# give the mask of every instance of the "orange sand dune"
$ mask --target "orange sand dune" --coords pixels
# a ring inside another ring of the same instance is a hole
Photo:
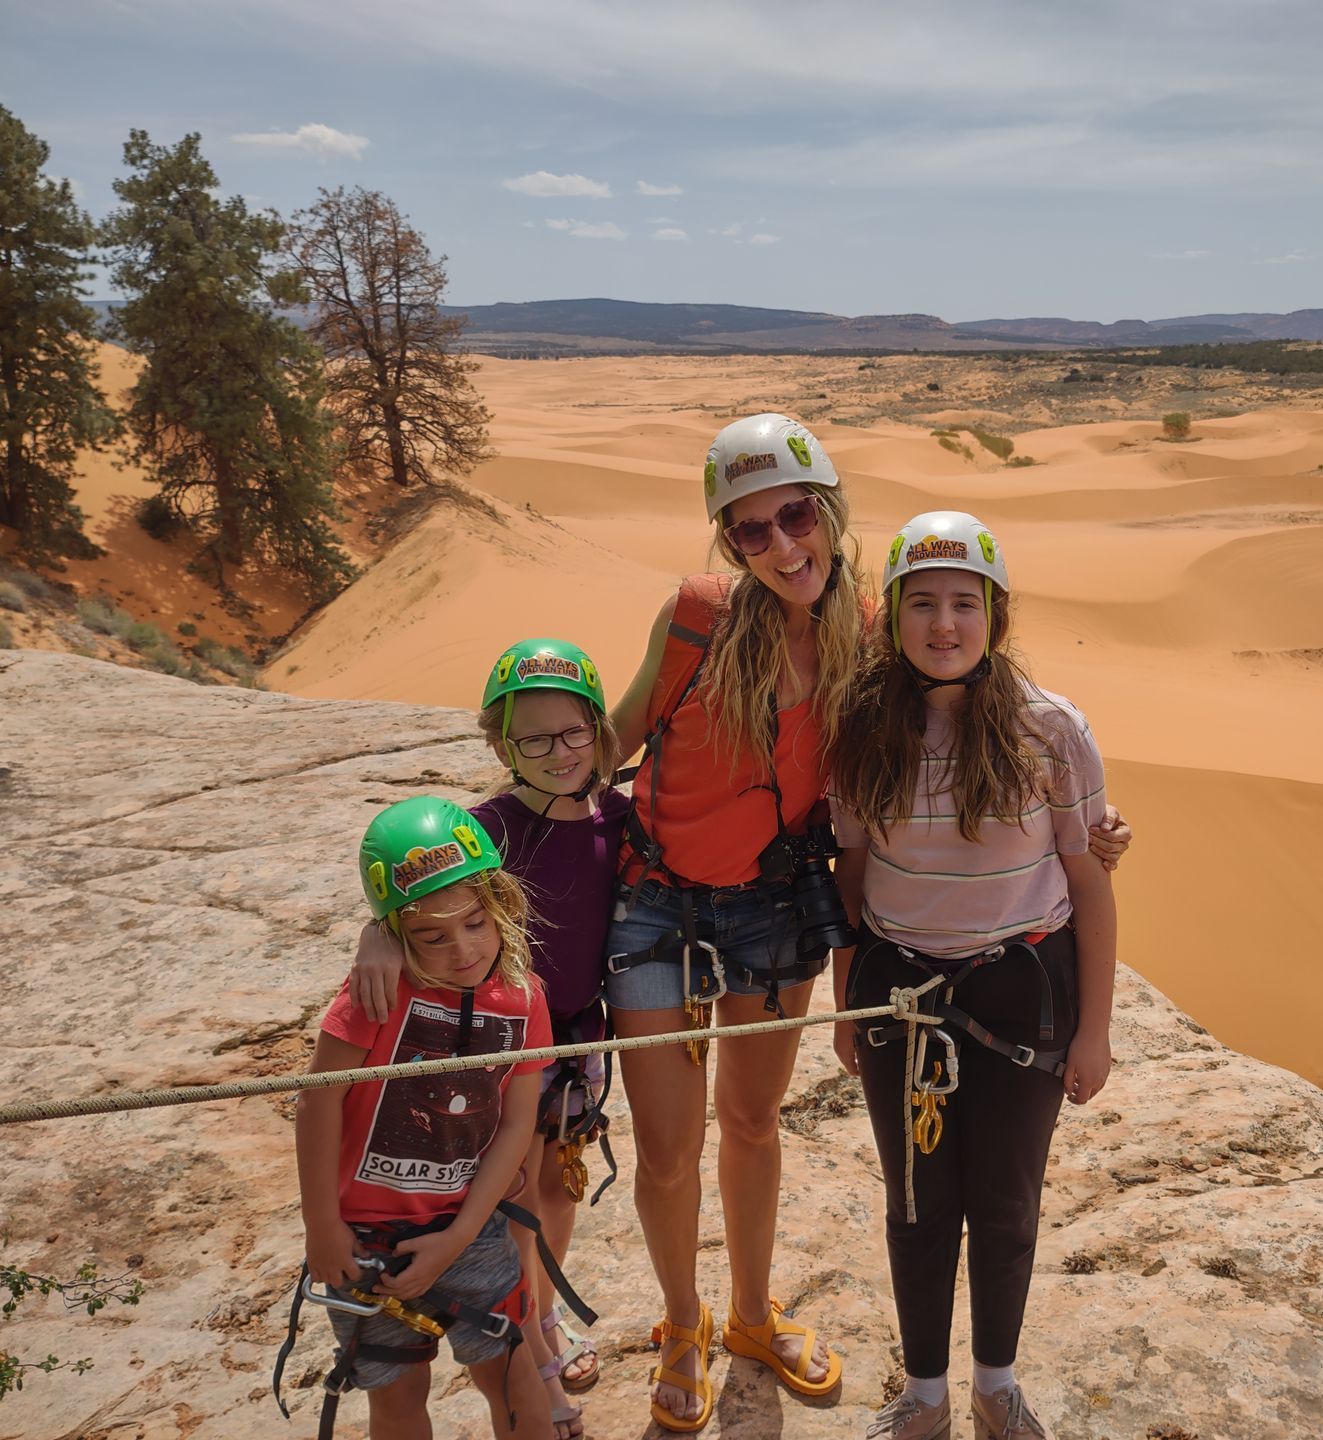
[[[1292,934],[1317,934],[1323,922],[1313,851],[1323,800],[1323,514],[1323,414],[1276,410],[1199,423],[1196,443],[1167,445],[1156,422],[1117,421],[1019,434],[1015,451],[1041,463],[1010,470],[972,442],[973,462],[941,448],[922,424],[815,425],[846,480],[867,559],[876,566],[898,524],[915,512],[946,505],[975,511],[998,529],[1010,555],[1022,644],[1040,681],[1085,708],[1108,758],[1111,790],[1140,833],[1119,877],[1124,955],[1227,1041],[1323,1080],[1315,1036],[1323,1021],[1323,978],[1297,943],[1275,968],[1274,999],[1254,1000],[1244,984],[1267,968],[1248,959],[1271,917],[1290,915]],[[614,695],[629,681],[657,606],[681,574],[704,565],[711,532],[702,519],[701,464],[713,432],[732,415],[784,405],[776,365],[681,358],[483,363],[479,382],[492,413],[493,458],[470,481],[497,505],[500,522],[465,511],[436,513],[303,631],[267,671],[267,683],[305,695],[392,698],[474,707],[491,660],[512,637],[541,632],[576,638],[594,654]],[[1292,1024],[1268,1016],[1288,993]],[[787,360],[785,396],[795,393]]]

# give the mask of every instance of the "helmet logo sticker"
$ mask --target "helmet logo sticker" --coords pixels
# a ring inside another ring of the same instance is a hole
[[[807,442],[801,435],[791,435],[786,439],[787,446],[802,468],[812,468],[812,456]]]
[[[551,676],[566,679],[578,683],[582,681],[581,667],[577,662],[546,653],[522,657],[514,669],[521,683],[532,677],[539,676]]]
[[[707,496],[714,496],[716,492],[717,465],[715,461],[709,459],[704,466],[704,486]]]
[[[767,452],[750,455],[742,451],[729,463],[725,466],[724,477],[728,485],[749,474],[779,468],[775,453]]]
[[[406,895],[414,886],[447,870],[461,866],[465,863],[465,854],[459,843],[449,842],[435,847],[415,847],[408,851],[404,861],[392,866],[392,878],[395,888]]]
[[[941,560],[968,560],[968,547],[965,542],[942,538],[935,535],[929,535],[910,547],[906,554],[907,563],[911,566],[928,561]]]

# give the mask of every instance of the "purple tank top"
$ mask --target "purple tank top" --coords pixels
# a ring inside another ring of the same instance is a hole
[[[599,809],[589,818],[577,821],[542,819],[512,794],[502,794],[471,808],[471,812],[488,831],[504,858],[505,866],[525,887],[534,915],[529,931],[535,970],[547,986],[547,1001],[553,1020],[574,1016],[592,1003],[602,984],[606,935],[614,898],[614,881],[629,800],[620,792],[609,787],[601,796]]]

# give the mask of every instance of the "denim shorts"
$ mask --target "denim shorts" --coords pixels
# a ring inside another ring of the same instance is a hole
[[[724,979],[730,994],[764,995],[767,986],[748,982],[733,972],[737,966],[770,978],[775,964],[786,969],[796,961],[797,924],[788,883],[757,887],[704,890],[696,893],[695,917],[700,938],[712,942],[726,971]],[[607,938],[606,957],[645,952],[660,936],[683,928],[681,891],[653,880],[645,882],[633,907],[625,912],[630,887],[621,885]],[[606,998],[612,1008],[630,1010],[680,1009],[684,1001],[681,964],[668,960],[640,962],[624,972],[606,974]],[[716,987],[710,954],[702,949],[691,956],[690,989],[697,993],[705,976],[710,990]]]
[[[429,1293],[460,1301],[483,1311],[500,1304],[519,1282],[521,1270],[520,1258],[505,1215],[498,1211],[490,1217],[474,1240],[442,1275]],[[363,1318],[332,1310],[328,1314],[339,1346],[347,1345],[356,1333],[362,1345],[416,1347],[427,1338],[386,1313]],[[467,1366],[498,1357],[509,1349],[508,1340],[491,1336],[467,1321],[455,1321],[445,1333],[456,1363]],[[407,1363],[358,1358],[354,1361],[350,1377],[355,1388],[369,1390],[390,1384],[412,1367]]]

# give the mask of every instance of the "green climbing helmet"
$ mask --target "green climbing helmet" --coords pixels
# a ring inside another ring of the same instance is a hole
[[[522,641],[507,648],[493,668],[482,697],[482,709],[503,697],[510,697],[506,710],[507,724],[513,696],[528,690],[542,688],[563,690],[580,696],[590,702],[599,713],[606,713],[600,678],[596,667],[584,651],[571,643],[554,639],[540,638]]]
[[[392,805],[375,815],[360,844],[360,875],[374,918],[384,919],[408,903],[487,870],[501,868],[501,856],[481,824],[460,806],[439,797],[418,796]]]

